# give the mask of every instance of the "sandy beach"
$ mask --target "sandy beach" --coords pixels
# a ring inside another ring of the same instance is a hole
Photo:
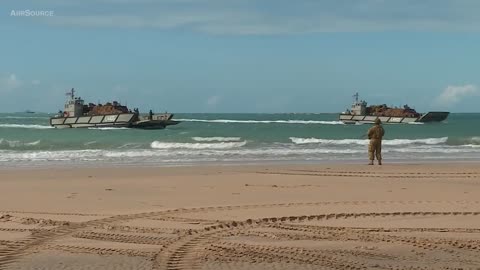
[[[330,164],[316,165],[281,165],[154,168],[124,168],[0,169],[0,269],[257,269],[480,269],[480,169],[477,164],[458,164],[401,164],[378,166]]]

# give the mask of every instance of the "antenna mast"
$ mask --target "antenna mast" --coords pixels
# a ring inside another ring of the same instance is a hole
[[[357,91],[353,96],[354,97],[356,102],[358,102],[359,95]]]
[[[67,92],[66,95],[66,96],[70,96],[71,99],[74,99],[74,95],[75,91],[73,87],[71,90],[72,91]]]

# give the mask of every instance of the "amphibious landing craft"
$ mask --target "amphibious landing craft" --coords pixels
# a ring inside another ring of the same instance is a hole
[[[403,108],[391,108],[384,104],[382,105],[372,105],[367,107],[367,102],[363,100],[359,100],[359,96],[357,92],[354,96],[355,100],[351,106],[351,109],[341,113],[338,119],[346,124],[365,123],[373,123],[378,118],[384,123],[404,123],[423,122],[421,123],[430,122],[439,122],[445,120],[448,116],[450,112],[429,112],[424,114],[418,113],[407,105],[404,105]]]
[[[64,110],[59,112],[60,113],[50,119],[50,125],[56,128],[91,128],[110,127],[119,128],[121,127],[147,129],[162,129],[170,125],[177,125],[179,121],[172,120],[173,114],[168,113],[154,114],[151,110],[148,115],[140,115],[138,109],[131,110],[115,101],[103,105],[90,103],[88,105],[84,104],[84,100],[79,97],[75,97],[75,92],[73,88],[67,94],[70,98],[65,102]]]

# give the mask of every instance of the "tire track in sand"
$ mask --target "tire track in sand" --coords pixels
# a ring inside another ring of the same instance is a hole
[[[419,174],[421,175],[415,174],[415,175],[404,173],[388,173],[382,174],[373,172],[369,173],[343,172],[314,172],[276,171],[256,171],[255,174],[278,175],[303,176],[330,177],[342,177],[365,178],[379,178],[412,179],[426,179],[437,178],[448,179],[452,178],[465,179],[470,179],[479,178],[480,174]]]
[[[297,222],[301,222],[313,220],[330,219],[340,219],[362,217],[372,217],[407,216],[454,216],[461,215],[465,216],[472,215],[480,215],[480,212],[367,212],[365,213],[340,213],[303,216],[267,217],[254,220],[250,219],[240,222],[235,221],[220,223],[217,225],[206,227],[203,232],[193,235],[195,236],[188,237],[169,247],[164,254],[159,254],[154,265],[154,269],[170,270],[197,269],[200,267],[200,263],[199,258],[202,253],[202,246],[212,243],[221,238],[219,234],[224,230],[228,229],[230,233],[234,230],[249,228],[260,227],[271,224]],[[331,261],[331,265],[337,269],[358,269],[356,268],[347,268],[352,266],[351,262],[338,262]],[[365,269],[363,265],[359,269]]]
[[[187,268],[181,268],[185,265],[193,266],[197,265],[197,261],[192,256],[192,251],[197,251],[201,249],[200,247],[218,238],[223,228],[231,230],[238,227],[250,227],[261,226],[272,223],[293,222],[299,222],[316,219],[321,219],[359,217],[366,217],[408,215],[479,215],[479,212],[403,212],[381,213],[374,212],[372,213],[338,213],[318,215],[302,216],[274,217],[268,217],[259,219],[242,221],[222,222],[216,225],[208,226],[201,232],[193,232],[193,235],[186,235],[181,239],[168,247],[166,252],[161,251],[157,254],[158,262],[156,265],[162,269],[189,269]],[[80,229],[84,230],[91,227],[98,227],[128,220],[155,217],[172,214],[211,211],[271,207],[285,207],[303,205],[313,205],[324,204],[327,202],[322,202],[316,203],[307,203],[273,204],[211,207],[187,208],[122,215],[113,216],[86,222],[78,223],[72,223],[49,230],[36,231],[24,240],[11,245],[0,253],[0,267],[3,267],[14,262],[24,255],[30,254],[35,247],[39,247],[48,244],[48,242],[57,238],[72,234]],[[117,241],[135,241],[130,238],[122,239],[117,236]],[[167,262],[164,268],[162,265],[163,260]],[[419,203],[419,201],[412,201],[412,203]],[[462,205],[466,201],[459,201]],[[367,201],[362,203],[372,203]]]

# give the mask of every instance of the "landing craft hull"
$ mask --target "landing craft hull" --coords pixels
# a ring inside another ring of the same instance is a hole
[[[373,123],[378,118],[384,123],[398,124],[413,123],[418,123],[439,122],[444,121],[448,116],[450,112],[430,112],[419,117],[392,117],[382,116],[360,115],[344,114],[340,114],[339,120],[346,124],[367,123]]]
[[[104,127],[113,128],[127,128],[150,129],[163,129],[167,126],[171,125],[175,125],[179,123],[179,121],[170,120],[173,115],[169,114],[154,115],[153,119],[146,119],[136,120],[135,114],[131,113],[123,113],[121,114],[100,115],[73,117],[52,117],[50,120],[50,125],[56,128],[106,128]]]

